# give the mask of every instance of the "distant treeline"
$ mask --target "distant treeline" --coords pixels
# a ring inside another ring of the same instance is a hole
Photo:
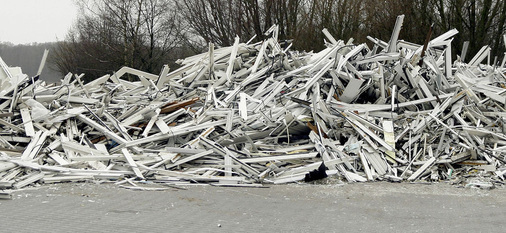
[[[0,57],[10,66],[16,66],[21,67],[24,73],[31,77],[36,75],[43,55],[45,49],[53,50],[57,43],[36,43],[19,45],[15,45],[11,43],[4,42],[0,42]],[[59,81],[62,77],[61,73],[51,67],[51,63],[47,62],[42,73],[41,72],[40,78],[46,82],[51,83]]]
[[[53,65],[62,75],[68,72],[85,73],[88,80],[116,71],[122,66],[128,66],[157,74],[165,63],[176,69],[175,60],[196,53],[206,51],[208,42],[212,42],[219,46],[230,46],[238,35],[243,43],[256,35],[253,43],[264,39],[263,33],[275,23],[279,26],[279,40],[293,39],[293,48],[299,50],[321,50],[324,46],[324,36],[321,29],[327,28],[334,37],[346,41],[351,38],[355,39],[354,43],[369,43],[367,35],[388,42],[398,15],[405,14],[404,24],[399,39],[419,44],[423,44],[429,31],[430,25],[434,25],[432,38],[454,28],[461,32],[454,37],[452,51],[455,57],[460,54],[464,41],[470,42],[466,59],[470,59],[483,45],[491,45],[492,55],[501,60],[505,50],[502,36],[505,32],[506,20],[506,1],[498,0],[304,0],[77,0],[81,13],[76,23],[65,39],[57,44],[50,56]]]

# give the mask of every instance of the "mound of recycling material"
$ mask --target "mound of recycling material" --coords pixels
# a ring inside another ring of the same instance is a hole
[[[333,38],[325,29],[327,48],[319,52],[303,52],[291,50],[287,42],[276,41],[278,28],[274,26],[267,33],[272,36],[259,43],[244,44],[237,39],[232,47],[215,48],[210,44],[209,51],[180,61],[181,68],[171,71],[165,66],[159,74],[151,74],[127,67],[88,83],[83,83],[78,75],[69,74],[63,78],[60,85],[45,85],[40,80],[15,73],[0,60],[0,189],[18,189],[32,184],[92,180],[115,180],[133,185],[135,180],[150,180],[162,184],[208,183],[216,185],[249,186],[295,182],[336,175],[349,182],[386,180],[397,181],[448,181],[479,186],[487,186],[502,183],[505,167],[506,138],[504,125],[506,96],[504,64],[489,64],[490,48],[485,47],[464,64],[464,53],[456,61],[451,58],[451,38],[459,32],[453,30],[432,39],[425,46],[397,40],[402,20],[401,16],[389,42],[371,38],[373,45],[347,43]],[[132,82],[124,79],[125,74],[138,77],[139,81]]]

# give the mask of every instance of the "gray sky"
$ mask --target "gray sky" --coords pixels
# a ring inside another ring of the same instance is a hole
[[[22,44],[36,42],[40,43],[45,42],[59,41],[63,40],[68,30],[74,21],[77,15],[77,8],[72,0],[0,0],[0,42],[11,42],[15,44]]]

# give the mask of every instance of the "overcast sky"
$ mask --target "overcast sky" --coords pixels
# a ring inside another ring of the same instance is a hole
[[[77,14],[77,8],[74,4],[74,0],[0,0],[0,42],[11,42],[15,44],[23,44],[35,42],[41,43],[44,42],[50,42],[64,39],[66,33],[71,26],[75,19]]]

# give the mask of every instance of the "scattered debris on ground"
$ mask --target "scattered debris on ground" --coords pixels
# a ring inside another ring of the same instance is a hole
[[[505,106],[506,102],[505,58],[500,62],[490,56],[490,47],[485,46],[470,59],[466,59],[466,43],[456,60],[452,59],[451,42],[458,31],[454,29],[426,41],[424,46],[397,39],[405,16],[399,16],[389,42],[370,37],[373,47],[335,39],[324,29],[327,48],[319,52],[292,51],[290,41],[277,41],[278,29],[275,25],[265,33],[270,38],[258,43],[241,43],[237,37],[232,47],[215,48],[211,43],[208,52],[179,61],[181,67],[171,72],[166,65],[159,74],[151,74],[127,67],[88,83],[80,81],[84,74],[67,74],[59,84],[46,85],[38,76],[28,77],[18,68],[8,67],[0,58],[0,190],[19,189],[34,184],[94,180],[113,180],[123,187],[134,189],[148,189],[137,184],[147,181],[167,186],[192,183],[208,183],[216,185],[256,187],[266,184],[280,184],[322,178],[327,176],[338,177],[348,182],[387,181],[449,181],[469,186],[490,188],[503,183],[506,166]],[[127,77],[135,77],[139,81],[126,81]],[[44,65],[44,58],[39,73]]]

